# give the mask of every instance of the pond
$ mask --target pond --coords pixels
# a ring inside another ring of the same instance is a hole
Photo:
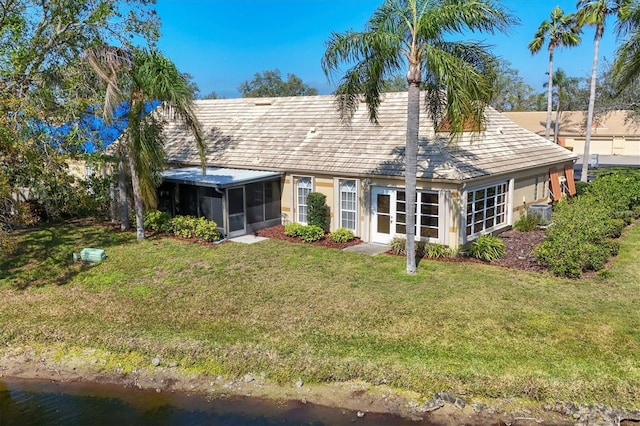
[[[0,382],[0,426],[27,425],[219,425],[367,425],[389,425],[393,426],[416,425],[416,422],[389,415],[366,413],[362,418],[355,412],[294,401],[280,403],[250,398],[234,398],[214,399],[199,395],[177,392],[160,392],[123,387],[119,385],[92,383],[73,383],[2,378]]]

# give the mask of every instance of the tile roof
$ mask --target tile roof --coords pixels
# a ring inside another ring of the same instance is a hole
[[[366,105],[362,103],[349,126],[342,124],[336,111],[333,96],[222,99],[196,101],[196,113],[202,125],[207,145],[207,164],[212,166],[307,173],[324,173],[332,175],[361,175],[402,176],[404,171],[403,158],[406,130],[406,92],[385,94],[379,110],[379,125],[369,123]],[[574,154],[517,125],[493,109],[487,109],[487,130],[472,138],[465,134],[456,143],[447,143],[447,137],[434,134],[432,123],[424,113],[421,117],[418,162],[418,178],[460,181],[571,161],[577,158]],[[164,128],[167,161],[177,164],[199,164],[199,159],[192,136],[182,124],[169,120]]]

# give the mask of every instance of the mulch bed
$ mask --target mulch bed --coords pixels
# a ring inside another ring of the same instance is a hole
[[[256,231],[254,235],[267,238],[287,241],[295,243],[307,244],[338,249],[343,249],[347,247],[356,245],[361,243],[362,241],[358,238],[345,243],[338,243],[333,241],[327,236],[321,240],[309,243],[306,243],[295,237],[290,237],[284,234],[284,225],[278,225],[272,227]]]
[[[503,240],[505,244],[505,257],[490,264],[504,267],[527,271],[534,271],[541,272],[546,270],[535,262],[535,258],[532,254],[533,248],[544,240],[545,236],[545,231],[539,230],[528,232],[522,232],[514,230],[509,230],[499,235]],[[346,243],[338,243],[334,242],[327,237],[322,240],[310,243],[301,242],[298,238],[286,236],[284,233],[284,226],[280,225],[256,231],[253,235],[287,241],[295,243],[306,244],[341,249],[362,243],[362,241],[358,238]],[[453,262],[488,263],[472,257],[463,256],[459,256],[454,258],[447,258],[433,259],[438,261]]]

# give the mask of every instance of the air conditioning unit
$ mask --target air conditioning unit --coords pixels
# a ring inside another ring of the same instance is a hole
[[[533,204],[529,206],[527,210],[528,214],[536,214],[540,216],[546,223],[551,223],[552,206],[547,204]]]

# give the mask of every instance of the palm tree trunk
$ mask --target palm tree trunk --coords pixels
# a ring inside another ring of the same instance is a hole
[[[554,127],[554,144],[558,144],[559,123],[561,111],[561,89],[558,85],[558,90],[557,92],[558,98],[556,106],[556,113]]]
[[[145,239],[144,231],[144,227],[143,220],[144,211],[142,197],[140,191],[140,187],[138,173],[136,167],[135,160],[131,154],[128,158],[132,182],[133,193],[134,197],[134,205],[136,216],[136,233],[138,241]]]
[[[590,160],[590,142],[591,136],[595,103],[596,91],[597,67],[599,43],[602,32],[601,24],[596,29],[596,36],[594,40],[594,50],[590,89],[590,94],[587,119],[585,140],[583,157],[581,175],[581,182],[587,182],[588,178],[588,168]]]
[[[416,218],[416,190],[417,158],[419,127],[420,97],[420,89],[419,82],[410,80],[408,90],[407,117],[407,125],[405,155],[405,171],[406,217],[406,273],[413,274],[417,273],[416,262],[415,242]]]
[[[547,105],[546,125],[545,130],[545,139],[549,139],[551,124],[551,119],[553,107],[552,103],[553,75],[553,54],[554,50],[553,46],[549,46],[549,59],[548,82]]]
[[[121,230],[126,230],[130,229],[129,212],[128,199],[124,158],[123,150],[122,149],[119,156],[118,167],[118,186],[120,207],[121,225]]]

